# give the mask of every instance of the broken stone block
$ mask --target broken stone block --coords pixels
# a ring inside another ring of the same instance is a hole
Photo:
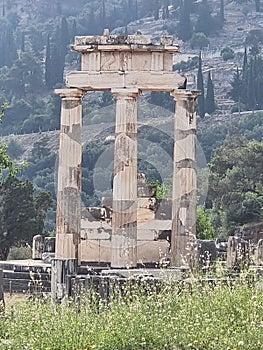
[[[32,259],[35,260],[40,260],[42,259],[43,247],[43,239],[41,235],[37,235],[33,237],[32,252]]]
[[[55,237],[45,237],[44,240],[44,252],[51,253],[55,253]]]

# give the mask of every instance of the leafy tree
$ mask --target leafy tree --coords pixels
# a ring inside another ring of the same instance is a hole
[[[0,180],[2,177],[2,171],[6,169],[8,169],[10,174],[14,176],[16,174],[17,170],[17,169],[14,165],[12,160],[8,154],[7,151],[7,145],[1,142],[0,143]],[[5,104],[1,106],[0,115],[0,124],[2,121],[2,119],[4,112],[7,107],[7,105]]]
[[[198,56],[194,56],[186,61],[183,61],[179,62],[173,66],[173,69],[174,71],[185,72],[192,69],[198,68],[199,61]]]
[[[198,48],[200,51],[203,48],[208,46],[210,42],[209,41],[209,40],[205,34],[201,32],[197,32],[199,33],[194,33],[191,39],[190,44],[191,48]]]
[[[35,197],[34,196],[34,188],[32,183],[27,180],[24,182],[15,177],[10,176],[2,182],[0,189],[1,198],[0,213],[0,260],[6,260],[11,246],[18,246],[27,243],[31,243],[32,239],[35,234],[41,234],[43,229],[43,224],[46,214],[52,203],[50,196],[51,195],[42,193]]]
[[[15,158],[13,159],[20,157],[24,152],[24,150],[20,143],[15,139],[13,138],[8,142],[7,149],[7,153],[8,153],[10,157]]]
[[[35,94],[41,91],[43,87],[43,74],[42,63],[36,56],[32,50],[21,53],[20,58],[9,68],[4,71],[1,71],[0,80],[0,86],[3,91],[5,91],[7,99],[15,96],[21,98],[26,95],[30,95]]]
[[[211,71],[209,71],[208,76],[207,88],[207,92],[205,104],[205,111],[210,114],[214,112],[216,108],[214,96],[214,88],[213,83],[211,77]]]
[[[214,208],[219,212],[225,213],[225,218],[226,230],[232,227],[262,220],[263,196],[263,176],[262,172],[263,160],[263,142],[255,141],[248,141],[238,135],[230,135],[227,139],[224,145],[217,149],[209,165],[210,174],[209,179],[210,186],[209,191],[209,198],[212,199]]]
[[[102,95],[102,99],[100,103],[100,107],[104,107],[112,105],[114,102],[114,98],[111,92],[109,91],[104,91]]]
[[[230,59],[233,59],[235,55],[233,49],[232,49],[229,47],[225,47],[221,50],[220,54],[222,57],[224,61],[226,61]]]
[[[250,47],[250,53],[254,56],[256,56],[260,51],[260,46],[262,45],[263,41],[263,30],[261,29],[253,29],[248,32],[248,33],[245,40],[245,45],[248,47]]]
[[[174,111],[175,109],[175,103],[173,97],[167,92],[160,92],[152,91],[150,95],[150,103],[154,104],[155,105],[160,106],[171,111]]]
[[[31,154],[31,156],[30,160],[34,162],[38,162],[39,160],[47,158],[50,154],[50,150],[48,147],[48,137],[46,136],[45,135],[42,139],[34,143]]]
[[[200,206],[198,206],[197,209],[197,214],[196,231],[196,235],[198,239],[213,239],[214,237],[214,228],[210,220],[210,216],[207,210]]]
[[[50,192],[41,192],[34,198],[35,210],[36,230],[38,233],[42,233],[44,229],[44,225],[47,214],[47,211],[52,208],[53,204],[53,202],[52,197]]]
[[[199,61],[197,79],[197,91],[198,89],[201,93],[202,94],[198,97],[197,104],[197,108],[198,112],[201,117],[204,117],[205,113],[205,106],[204,91],[204,87],[202,70],[202,66],[201,51],[199,54]]]

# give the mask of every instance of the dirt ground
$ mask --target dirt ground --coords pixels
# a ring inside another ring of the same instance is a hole
[[[6,307],[10,306],[18,302],[24,301],[27,300],[28,296],[27,294],[19,293],[15,293],[11,295],[9,293],[5,293],[4,295],[5,303]]]

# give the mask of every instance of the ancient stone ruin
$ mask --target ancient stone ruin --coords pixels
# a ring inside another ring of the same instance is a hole
[[[55,278],[54,284],[56,289],[63,281],[59,269],[63,270],[62,275],[74,272],[75,267],[86,261],[106,262],[113,268],[136,268],[140,262],[144,263],[155,261],[157,253],[168,250],[167,240],[155,240],[155,233],[160,225],[165,229],[165,223],[153,217],[149,219],[148,226],[139,221],[139,213],[143,208],[150,210],[151,196],[138,198],[137,145],[137,100],[142,91],[169,91],[176,101],[174,132],[174,156],[173,189],[171,205],[171,220],[167,227],[171,229],[171,241],[169,253],[170,265],[179,267],[188,265],[190,260],[189,248],[195,237],[196,207],[196,128],[195,101],[199,94],[185,89],[186,82],[184,77],[173,71],[173,55],[179,52],[178,46],[174,43],[172,37],[162,37],[159,42],[153,42],[152,37],[139,34],[124,36],[110,35],[108,30],[104,30],[103,36],[88,36],[76,37],[72,50],[81,53],[81,71],[70,72],[66,77],[67,88],[55,90],[62,100],[57,200],[56,249],[54,264]],[[103,91],[110,90],[116,99],[116,110],[113,193],[110,206],[104,206],[104,210],[109,209],[110,216],[101,223],[101,227],[93,220],[84,220],[82,226],[81,189],[82,130],[82,97],[90,91]]]

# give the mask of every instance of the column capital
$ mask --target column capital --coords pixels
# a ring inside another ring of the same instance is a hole
[[[56,89],[55,88],[54,93],[58,95],[63,99],[68,100],[80,99],[85,95],[85,91],[80,89],[73,88],[71,89]]]
[[[201,91],[197,90],[191,90],[193,91],[182,89],[178,89],[171,91],[170,94],[175,100],[183,100],[187,101],[191,100],[195,100],[201,95]]]
[[[112,94],[114,94],[117,99],[132,99],[137,97],[141,94],[141,90],[137,88],[113,88],[115,89],[111,89]]]

